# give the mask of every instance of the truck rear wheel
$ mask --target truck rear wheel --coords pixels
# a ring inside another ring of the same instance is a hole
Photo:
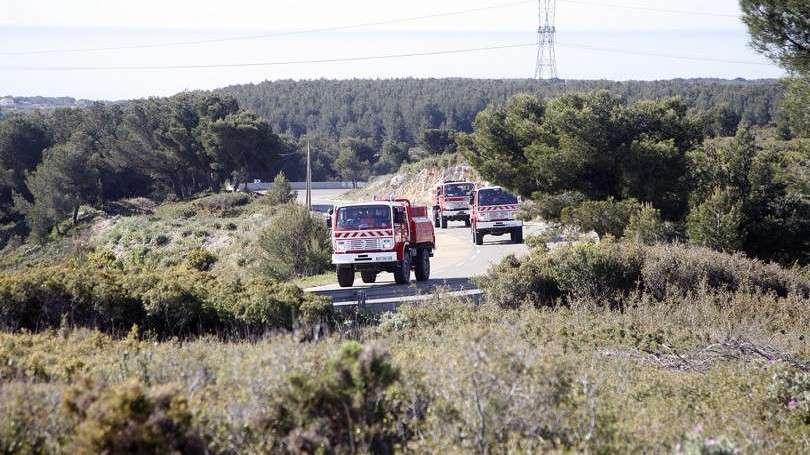
[[[447,218],[442,216],[440,219],[441,221],[441,228],[446,230],[448,222]]]
[[[514,243],[519,244],[523,243],[523,231],[522,227],[514,230],[510,232],[511,241]]]
[[[417,253],[416,259],[415,270],[415,276],[417,281],[425,281],[429,279],[430,275],[430,254],[428,248],[420,248]]]
[[[372,271],[361,271],[361,277],[363,282],[366,283],[373,283],[375,282],[377,277],[377,273]]]
[[[394,273],[395,282],[398,284],[407,284],[410,282],[411,270],[412,263],[411,260],[411,255],[410,251],[406,249],[403,254],[403,260],[399,262],[397,267]]]
[[[482,245],[483,243],[483,234],[479,233],[474,227],[470,230],[472,231],[472,235],[473,243],[477,245]]]
[[[434,213],[434,225],[436,228],[440,227],[440,217],[439,212],[434,210],[433,215]]]
[[[338,265],[337,268],[337,276],[340,287],[349,287],[353,286],[355,275],[354,267],[350,265],[346,266],[342,266]]]

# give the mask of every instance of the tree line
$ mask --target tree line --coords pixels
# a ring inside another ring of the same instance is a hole
[[[763,259],[804,265],[810,263],[810,168],[810,126],[808,109],[810,68],[810,8],[807,3],[790,0],[745,0],[741,2],[754,47],[789,69],[788,89],[774,117],[779,119],[774,127],[761,127],[747,117],[737,124],[723,121],[724,115],[706,117],[706,112],[694,114],[683,98],[632,101],[604,90],[581,94],[567,94],[548,100],[530,95],[515,95],[505,105],[490,106],[476,116],[473,133],[459,136],[458,142],[463,153],[484,178],[507,187],[531,199],[538,214],[552,220],[570,223],[605,234],[629,237],[650,242],[673,238],[726,251],[741,251]]]
[[[151,98],[119,104],[97,104],[81,109],[64,109],[28,114],[11,114],[0,121],[0,218],[6,234],[28,230],[37,237],[43,237],[68,216],[76,221],[81,204],[104,208],[107,203],[121,198],[143,196],[161,199],[168,197],[184,198],[204,190],[218,190],[226,180],[235,185],[245,182],[249,175],[272,175],[279,170],[282,157],[292,152],[291,146],[276,134],[265,120],[241,108],[233,97],[200,93],[185,93],[167,98]]]

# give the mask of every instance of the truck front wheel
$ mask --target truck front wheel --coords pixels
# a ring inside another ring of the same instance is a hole
[[[483,234],[478,232],[474,227],[471,228],[472,234],[473,243],[477,245],[482,245],[483,243]]]
[[[428,248],[420,248],[417,253],[416,259],[415,270],[415,276],[417,281],[425,281],[429,279],[430,275],[430,254]]]
[[[407,284],[410,282],[411,270],[412,263],[411,260],[411,255],[410,251],[406,249],[403,254],[403,260],[398,263],[396,269],[393,274],[394,274],[395,282],[398,284]]]
[[[440,226],[440,216],[438,211],[434,210],[433,215],[434,213],[434,226],[437,228],[441,227]]]
[[[440,219],[441,221],[441,228],[446,230],[448,222],[447,218],[442,216]]]
[[[363,282],[366,283],[373,283],[375,282],[377,277],[377,273],[372,271],[361,271],[361,277]]]
[[[342,266],[338,265],[337,268],[337,276],[340,287],[349,287],[353,286],[355,274],[354,268],[350,265],[346,266]]]
[[[523,243],[523,231],[522,227],[520,228],[515,229],[510,233],[511,239],[513,243],[519,244]]]

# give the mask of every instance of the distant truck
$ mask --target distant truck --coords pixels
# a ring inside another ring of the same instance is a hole
[[[430,259],[435,248],[435,239],[433,225],[427,214],[427,206],[414,206],[408,199],[392,199],[385,201],[379,200],[338,205],[332,212],[332,236],[333,250],[332,263],[336,265],[338,282],[341,287],[350,287],[354,284],[355,272],[359,271],[364,283],[374,283],[380,272],[393,272],[396,284],[408,284],[411,278],[411,270],[415,271],[416,281],[427,281],[430,276]]]
[[[471,227],[473,244],[482,245],[484,236],[489,235],[499,236],[509,234],[513,243],[523,243],[523,221],[515,219],[515,213],[518,209],[518,198],[501,187],[497,186],[490,186],[476,189],[469,198],[471,206]]]
[[[435,227],[447,228],[448,221],[463,221],[468,228],[470,225],[470,196],[475,187],[475,183],[464,181],[446,181],[436,186],[434,193],[433,208],[433,216]]]

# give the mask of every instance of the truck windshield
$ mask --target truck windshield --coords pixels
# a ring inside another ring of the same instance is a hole
[[[368,206],[352,206],[339,208],[337,213],[336,228],[339,230],[355,230],[378,229],[392,228],[391,210],[389,206],[385,205],[370,205]]]
[[[467,197],[470,195],[472,188],[472,184],[452,184],[448,185],[445,185],[444,189],[446,197]]]
[[[500,189],[479,190],[478,199],[479,205],[485,206],[494,205],[510,205],[518,203],[516,196]]]

